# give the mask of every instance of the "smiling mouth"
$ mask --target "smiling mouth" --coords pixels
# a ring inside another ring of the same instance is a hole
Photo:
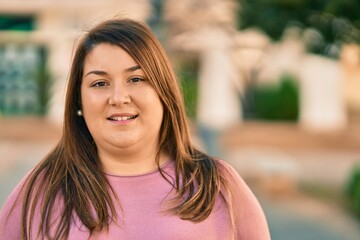
[[[138,115],[134,115],[132,116],[116,116],[107,118],[108,120],[113,121],[126,121],[134,119],[138,117]]]

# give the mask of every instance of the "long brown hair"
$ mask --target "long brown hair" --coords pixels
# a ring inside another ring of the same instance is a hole
[[[176,162],[176,174],[173,186],[177,193],[173,207],[169,210],[181,218],[195,222],[199,222],[207,218],[211,212],[216,198],[219,193],[222,181],[214,161],[209,157],[196,149],[191,143],[183,101],[180,89],[172,67],[162,47],[149,28],[145,25],[135,21],[126,19],[115,19],[106,21],[96,26],[86,33],[78,45],[73,59],[66,96],[63,135],[57,146],[34,169],[27,180],[24,190],[24,199],[22,215],[22,239],[31,239],[31,228],[35,210],[40,200],[41,222],[37,235],[49,238],[62,239],[68,236],[73,214],[77,215],[90,232],[108,228],[111,221],[116,221],[117,215],[112,198],[114,194],[102,170],[95,145],[83,118],[76,115],[76,111],[81,108],[81,84],[85,59],[94,46],[103,43],[108,43],[122,48],[141,66],[152,85],[159,95],[164,107],[164,113],[159,140],[159,150],[164,149],[170,153]],[[55,204],[60,199],[64,206],[61,210],[58,225],[54,232],[49,232]],[[157,157],[158,168],[165,179],[167,174],[162,174]]]

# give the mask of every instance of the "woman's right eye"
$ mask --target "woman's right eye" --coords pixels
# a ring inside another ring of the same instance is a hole
[[[91,85],[91,87],[101,87],[108,86],[108,83],[103,81],[98,81],[100,82],[96,82]]]

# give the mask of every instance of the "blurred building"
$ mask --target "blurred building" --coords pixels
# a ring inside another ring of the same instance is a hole
[[[346,126],[347,122],[346,108],[344,98],[342,94],[342,83],[345,81],[342,67],[339,61],[324,56],[312,54],[307,52],[303,37],[303,31],[297,28],[290,28],[285,31],[281,40],[277,43],[273,43],[266,49],[260,62],[261,64],[257,69],[257,80],[258,84],[269,84],[269,82],[275,85],[285,75],[291,76],[297,83],[299,92],[299,112],[298,121],[301,126],[308,129],[326,131],[338,130]],[[289,99],[283,99],[284,102]]]
[[[359,96],[356,92],[357,86],[360,82],[359,73],[358,55],[356,49],[345,47],[341,61],[307,53],[305,45],[309,34],[308,30],[303,32],[295,28],[287,29],[281,41],[276,43],[272,42],[266,35],[257,30],[250,29],[243,31],[236,31],[237,9],[241,7],[237,1],[228,0],[224,1],[215,0],[183,1],[167,0],[165,7],[165,18],[168,24],[169,48],[175,51],[193,56],[199,62],[198,77],[199,93],[198,98],[197,119],[198,125],[220,130],[224,129],[247,118],[252,119],[251,109],[246,109],[252,100],[249,91],[258,85],[271,85],[276,88],[283,76],[287,75],[295,79],[299,88],[299,102],[297,122],[302,126],[311,130],[329,131],[341,129],[346,126],[349,116],[349,109],[353,112],[359,112],[360,106]]]
[[[241,121],[241,107],[238,90],[239,84],[239,77],[233,53],[236,48],[236,42],[234,36],[236,33],[236,18],[237,1],[231,0],[200,0],[196,1],[188,0],[181,1],[171,0],[167,0],[165,7],[165,19],[169,25],[169,46],[173,50],[195,56],[199,63],[198,83],[199,87],[198,92],[197,122],[200,127],[216,131],[220,131]]]
[[[67,0],[58,1],[44,0],[9,0],[0,2],[0,114],[11,115],[38,114],[42,104],[46,104],[46,94],[38,91],[46,91],[49,87],[52,96],[49,105],[49,117],[58,122],[62,120],[64,94],[75,40],[80,37],[82,31],[102,20],[112,17],[124,17],[145,20],[149,17],[151,10],[151,3],[146,0],[109,0],[105,1],[97,0],[79,0],[75,1]]]
[[[343,94],[347,108],[348,113],[350,116],[350,120],[355,118],[356,119],[360,119],[360,93],[359,95],[360,87],[360,45],[352,44],[348,44],[343,47],[342,52],[340,58],[341,64],[344,71]]]
[[[199,125],[216,131],[220,131],[247,118],[251,113],[244,102],[251,102],[251,98],[247,98],[251,89],[251,85],[276,84],[284,73],[294,75],[300,85],[300,102],[298,123],[313,129],[337,129],[346,125],[349,112],[354,115],[360,112],[360,96],[356,91],[360,86],[359,46],[344,47],[340,61],[307,54],[303,45],[305,41],[295,28],[285,32],[282,42],[274,43],[265,35],[258,30],[248,29],[244,31],[237,31],[237,11],[240,6],[237,0],[134,0],[130,1],[120,0],[80,0],[76,1],[66,0],[61,1],[33,0],[2,0],[0,4],[0,114],[11,115],[38,114],[42,107],[51,98],[45,94],[49,87],[52,94],[48,116],[58,122],[62,119],[64,95],[74,43],[80,36],[82,31],[100,20],[116,16],[147,20],[168,51],[185,60],[192,58],[198,62],[198,94],[197,121]]]

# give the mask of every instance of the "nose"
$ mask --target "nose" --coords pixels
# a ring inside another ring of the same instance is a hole
[[[129,92],[127,88],[124,84],[114,84],[111,89],[111,93],[109,97],[109,105],[116,106],[125,104],[129,104],[131,101],[130,93]]]

